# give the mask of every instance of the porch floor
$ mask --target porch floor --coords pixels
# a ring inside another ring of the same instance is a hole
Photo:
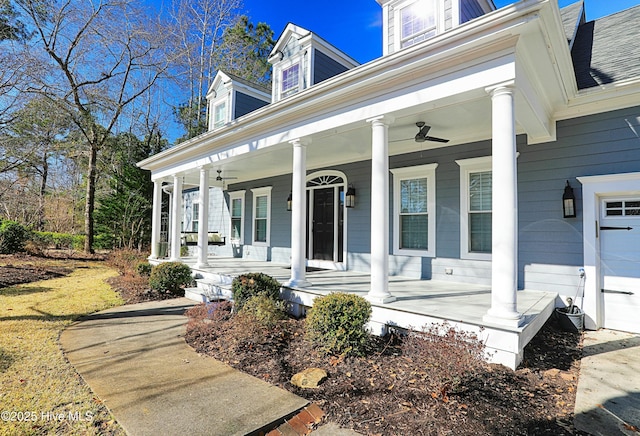
[[[535,324],[534,331],[528,331],[524,339],[526,344],[546,321],[555,305],[557,293],[548,291],[520,290],[517,294],[517,310],[524,315],[524,323],[518,327],[487,323],[483,318],[491,306],[491,286],[443,281],[425,280],[391,275],[389,279],[389,290],[396,300],[389,303],[371,305],[389,310],[433,318],[520,333]],[[206,277],[211,274],[233,277],[247,272],[261,272],[269,275],[284,283],[290,278],[291,271],[288,265],[262,261],[217,256],[209,258],[209,268],[195,268],[196,258],[182,258],[183,262],[190,266],[195,273]],[[295,293],[303,293],[310,296],[325,295],[331,292],[341,291],[366,296],[370,287],[370,277],[368,273],[349,271],[317,270],[306,273],[306,279],[313,285],[310,287],[290,289]],[[415,325],[411,326],[418,328],[423,325]]]

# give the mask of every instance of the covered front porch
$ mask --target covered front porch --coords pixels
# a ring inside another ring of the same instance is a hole
[[[486,343],[489,360],[515,369],[522,360],[524,348],[551,315],[558,295],[553,292],[522,290],[517,292],[517,311],[523,315],[521,326],[512,326],[488,322],[485,315],[491,306],[491,286],[430,280],[423,280],[392,275],[389,279],[389,291],[395,300],[387,303],[372,302],[372,315],[370,327],[374,334],[383,334],[390,328],[420,328],[426,324],[447,322],[451,325],[477,334]],[[291,277],[290,265],[236,258],[215,256],[208,259],[208,267],[197,266],[197,257],[186,257],[181,260],[191,267],[199,287],[187,290],[187,296],[200,301],[229,296],[231,282],[234,277],[247,272],[261,272],[269,275],[284,283]],[[317,296],[340,291],[366,296],[371,287],[371,275],[362,272],[313,269],[307,272],[308,286],[282,286],[282,297],[291,303],[294,314],[302,315]]]

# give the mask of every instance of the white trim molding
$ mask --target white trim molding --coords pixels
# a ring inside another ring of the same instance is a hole
[[[391,169],[393,177],[393,255],[399,255],[429,257],[434,257],[436,252],[436,176],[435,172],[438,165],[437,163],[433,163],[424,165]],[[405,249],[400,247],[401,183],[403,180],[416,179],[421,179],[426,177],[427,183],[427,208],[426,212],[428,219],[427,250]]]
[[[252,189],[251,190],[253,194],[252,215],[252,245],[257,246],[270,246],[271,213],[271,196],[272,186]],[[257,241],[256,238],[256,215],[257,197],[267,196],[266,229],[266,241]]]
[[[601,280],[600,261],[600,244],[597,230],[599,226],[600,212],[600,197],[605,196],[628,195],[640,195],[640,171],[631,173],[609,174],[604,175],[576,177],[582,185],[583,244],[583,257],[585,273],[585,282],[583,308],[585,315],[585,328],[594,330],[602,327],[604,322],[603,303],[603,295],[599,292]]]
[[[486,260],[490,261],[492,257],[490,253],[480,253],[470,251],[469,230],[469,177],[471,173],[492,171],[492,156],[484,156],[475,158],[456,160],[455,162],[460,166],[460,259]]]
[[[243,245],[245,237],[245,198],[246,190],[240,190],[238,191],[229,192],[229,217],[230,226],[229,235],[230,241],[234,244]],[[233,227],[233,200],[241,200],[240,219],[240,234],[239,238],[234,238]]]

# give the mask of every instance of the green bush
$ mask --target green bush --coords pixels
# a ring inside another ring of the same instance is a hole
[[[258,294],[247,299],[242,307],[242,313],[251,315],[264,326],[269,327],[274,326],[277,322],[286,318],[286,303],[282,300],[276,300],[265,294]]]
[[[185,264],[178,262],[166,262],[154,267],[150,275],[149,282],[151,289],[161,292],[172,294],[178,296],[184,296],[184,287],[190,285],[193,281],[190,268]]]
[[[281,284],[275,279],[270,276],[263,273],[248,273],[235,277],[232,282],[232,290],[234,302],[237,310],[240,310],[247,300],[253,296],[260,295],[265,295],[269,298],[275,301],[279,299]]]
[[[82,250],[84,247],[84,235],[75,235],[66,233],[50,232],[34,232],[34,237],[40,245],[41,244],[45,245],[48,247],[53,247],[56,249],[69,249]]]
[[[144,262],[139,262],[136,266],[136,272],[141,276],[149,277],[151,274],[153,267],[149,262],[143,261]]]
[[[25,226],[13,221],[3,221],[0,225],[0,254],[10,254],[24,251],[25,245],[30,238],[30,231]]]
[[[324,353],[340,355],[363,355],[370,335],[364,327],[371,317],[371,304],[362,297],[353,294],[341,293],[332,293],[328,295],[316,298],[312,307],[307,314],[305,325],[307,338]]]

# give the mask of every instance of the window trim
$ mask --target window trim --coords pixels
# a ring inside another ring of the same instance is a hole
[[[212,118],[213,124],[213,130],[219,129],[223,127],[227,124],[228,120],[228,115],[229,111],[228,104],[228,100],[229,99],[225,98],[213,103],[213,114]],[[225,106],[225,110],[223,115],[223,119],[220,121],[216,121],[217,108],[223,105]],[[218,123],[222,123],[219,126]]]
[[[196,199],[193,199],[191,207],[192,207],[190,228],[192,232],[198,232],[200,223],[200,202],[198,198],[194,198]],[[197,218],[196,215],[196,208],[198,213],[197,214]]]
[[[237,244],[242,245],[244,244],[245,228],[245,190],[241,190],[239,191],[229,192],[229,222],[230,226],[229,235],[230,241]],[[240,220],[240,235],[239,239],[233,239],[233,201],[238,199],[241,201]]]
[[[393,175],[393,255],[399,255],[429,257],[435,257],[436,252],[436,173],[437,163],[401,168],[391,169],[390,171]],[[427,178],[427,205],[428,227],[428,243],[427,250],[404,249],[400,248],[400,212],[401,202],[400,193],[402,180],[415,179],[418,178]]]
[[[303,72],[301,59],[295,58],[291,62],[287,62],[287,64],[282,66],[279,73],[280,77],[280,84],[279,95],[280,99],[287,98],[297,94],[302,91],[302,85],[301,87]],[[295,87],[295,92],[291,92],[294,90],[294,87],[292,87],[287,91],[292,91],[285,95],[284,84],[284,73],[295,66],[297,66],[298,70],[298,82]]]
[[[272,186],[267,186],[269,187],[264,187],[252,189],[251,190],[253,194],[252,215],[252,244],[256,246],[270,246],[271,213],[271,196]],[[262,196],[266,196],[267,198],[266,237],[266,241],[256,241],[256,214],[257,198]]]
[[[479,253],[470,251],[469,242],[469,177],[471,173],[492,171],[492,155],[482,157],[458,160],[454,161],[460,166],[460,259],[492,260],[492,253]],[[492,205],[492,214],[493,212],[493,203]]]
[[[431,37],[427,37],[423,40],[411,44],[403,47],[403,43],[416,37],[424,33],[428,33],[427,29],[419,33],[412,34],[411,36],[403,38],[402,35],[402,10],[422,0],[408,0],[399,4],[394,7],[394,40],[396,51],[411,47],[424,41],[432,38],[440,34],[444,26],[440,2],[436,0],[429,0],[433,2],[435,11],[435,34]]]

